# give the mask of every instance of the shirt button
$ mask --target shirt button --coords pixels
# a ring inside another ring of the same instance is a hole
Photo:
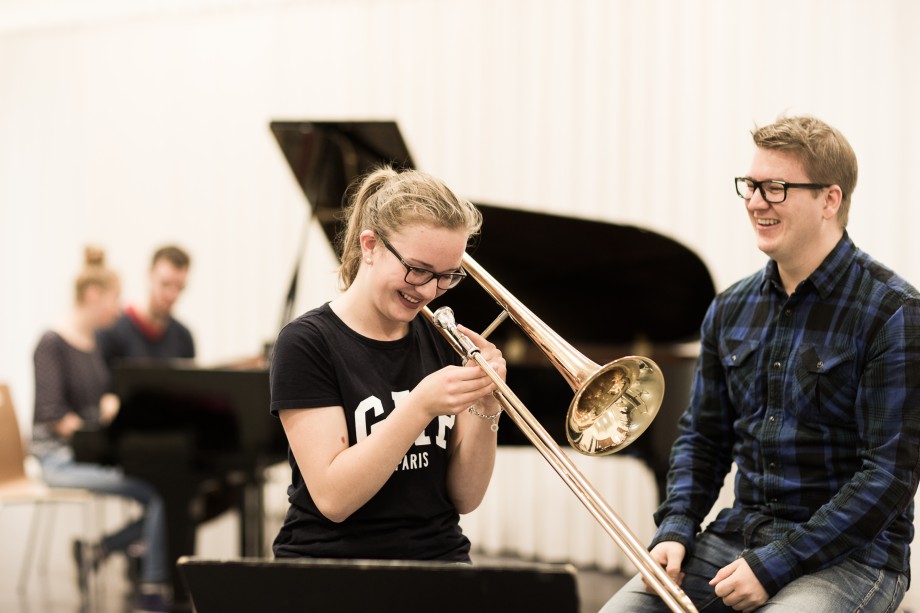
[[[784,312],[784,315],[788,317],[789,316],[790,316],[792,311],[790,311],[792,310],[787,308]]]
[[[824,366],[824,362],[822,361],[818,361],[816,365],[819,370],[823,370]]]
[[[768,417],[770,422],[775,422],[775,416],[772,415]]]
[[[771,469],[775,469],[776,468],[776,464],[774,462],[770,462],[769,464],[769,468]]]
[[[781,362],[777,361],[778,362],[774,362],[773,366],[776,370],[777,369],[781,368]]]
[[[738,361],[737,360],[737,355],[732,355],[731,357],[731,361],[734,362]]]

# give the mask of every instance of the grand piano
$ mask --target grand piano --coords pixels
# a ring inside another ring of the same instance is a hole
[[[704,263],[692,250],[672,239],[643,228],[565,216],[545,214],[476,202],[483,216],[482,231],[468,251],[476,261],[572,346],[600,365],[625,355],[644,355],[658,362],[666,381],[665,399],[659,415],[644,435],[624,450],[646,462],[655,474],[661,496],[664,491],[669,451],[676,436],[676,424],[689,395],[695,358],[686,348],[698,339],[703,316],[715,293],[713,281]],[[344,223],[342,212],[349,184],[384,162],[396,168],[416,168],[395,121],[271,121],[271,130],[307,200],[311,215],[318,221],[333,250]],[[502,349],[508,363],[508,384],[560,446],[568,446],[565,434],[565,413],[574,393],[544,355],[511,321],[505,322],[489,337]],[[459,323],[482,332],[500,312],[500,306],[472,280],[468,280],[432,302],[432,310],[444,304],[452,308]],[[518,428],[502,427],[499,432],[500,445],[530,445]],[[451,185],[462,197],[462,186]]]

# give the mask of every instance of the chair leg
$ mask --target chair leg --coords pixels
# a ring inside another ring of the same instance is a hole
[[[37,535],[37,531],[44,508],[44,504],[39,502],[34,505],[33,515],[30,524],[29,535],[27,541],[23,564],[21,568],[19,580],[17,584],[17,591],[21,594],[25,593],[27,587],[29,572],[34,555],[35,543]]]
[[[38,550],[37,570],[41,577],[47,576],[48,568],[48,562],[55,524],[56,503],[36,502],[33,506],[34,510],[30,523],[29,532],[17,587],[18,593],[22,594],[26,592],[33,564]],[[83,534],[91,540],[94,535],[93,516],[97,514],[99,521],[104,521],[104,511],[89,508],[90,502],[81,502],[83,521]],[[91,564],[88,569],[88,576],[91,582],[95,579]],[[87,597],[88,593],[82,596]]]
[[[53,541],[53,533],[55,526],[55,517],[57,505],[51,504],[47,511],[49,515],[46,521],[46,528],[40,532],[45,535],[43,546],[39,547],[41,551],[39,556],[38,569],[40,576],[47,576],[51,545]],[[96,519],[96,531],[101,533],[104,528],[106,519],[105,498],[101,496],[93,496],[91,503],[80,503],[83,504],[92,504],[95,506]],[[92,541],[95,537],[97,532],[89,531],[91,522],[84,518],[84,539]]]
[[[57,505],[51,504],[47,510],[48,517],[45,521],[45,528],[40,531],[36,539],[36,545],[40,551],[38,563],[38,572],[39,576],[46,577],[48,572],[48,560],[50,556],[50,550],[53,539],[53,534],[56,523],[55,521]],[[42,538],[44,534],[43,544],[41,544]]]
[[[84,527],[83,528],[84,533],[91,542],[95,542],[104,529],[104,508],[96,505],[105,505],[105,497],[93,497],[82,505]],[[86,598],[91,611],[95,610],[96,606],[101,600],[101,582],[99,578],[98,569],[91,563],[87,566],[88,579],[89,583]],[[92,528],[94,514],[96,516],[98,535]]]

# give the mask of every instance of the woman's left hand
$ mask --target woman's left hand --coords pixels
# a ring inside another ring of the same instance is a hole
[[[474,331],[462,325],[458,325],[458,330],[470,339],[479,350],[480,354],[500,378],[505,382],[507,373],[506,362],[502,355],[501,351],[492,343]],[[485,414],[494,414],[498,412],[501,407],[493,395],[490,394],[477,402]],[[479,365],[473,360],[468,360],[465,367],[479,368]]]

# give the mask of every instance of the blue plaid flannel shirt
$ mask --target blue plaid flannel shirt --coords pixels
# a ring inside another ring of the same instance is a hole
[[[654,514],[658,530],[653,542],[680,541],[691,551],[701,524],[714,503],[732,462],[737,463],[734,506],[721,512],[707,529],[720,533],[761,534],[761,539],[748,544],[743,556],[771,596],[792,580],[850,558],[874,567],[909,573],[909,544],[913,536],[913,499],[917,488],[920,453],[920,295],[911,285],[858,249],[846,233],[816,271],[788,297],[782,287],[774,262],[720,294],[711,305],[702,325],[702,344],[689,407],[680,420],[680,435],[672,450],[667,499]]]

